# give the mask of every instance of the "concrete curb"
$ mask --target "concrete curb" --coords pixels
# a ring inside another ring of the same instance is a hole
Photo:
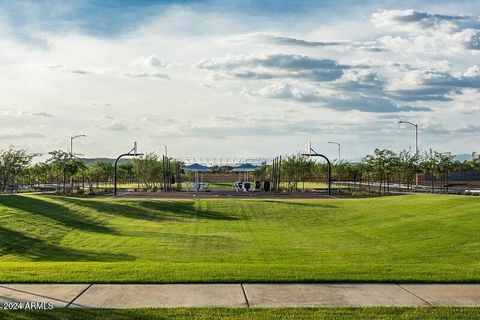
[[[57,308],[105,308],[184,307],[324,307],[355,307],[392,306],[415,307],[446,306],[473,306],[480,307],[480,284],[249,284],[243,284],[0,284],[0,304],[36,302],[50,303]]]

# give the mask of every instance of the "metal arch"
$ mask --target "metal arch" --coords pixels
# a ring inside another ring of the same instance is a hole
[[[134,146],[132,150],[131,150],[127,153],[122,154],[118,157],[117,158],[114,165],[114,196],[118,195],[117,194],[117,166],[118,162],[122,157],[127,156],[133,156],[133,157],[137,156],[141,156],[144,154],[142,153],[137,153],[137,144],[138,143],[134,142]]]
[[[303,156],[307,156],[311,157],[314,156],[318,156],[323,158],[327,161],[328,165],[328,195],[331,195],[331,163],[330,161],[325,155],[317,153],[314,149],[310,147],[310,153],[302,154]],[[313,155],[312,153],[313,151]]]

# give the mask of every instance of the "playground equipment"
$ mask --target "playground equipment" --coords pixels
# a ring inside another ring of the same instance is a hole
[[[205,186],[202,178],[200,181],[200,177],[199,173],[202,173],[211,172],[209,168],[203,165],[196,163],[190,165],[185,167],[185,171],[189,171],[194,172],[194,190],[197,191],[201,191],[205,189]]]

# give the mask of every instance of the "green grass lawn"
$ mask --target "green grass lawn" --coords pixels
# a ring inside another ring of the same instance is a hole
[[[58,309],[51,311],[6,311],[0,310],[0,319],[19,320],[26,320],[33,319],[37,320],[88,319],[116,320],[137,319],[190,319],[194,320],[215,319],[243,319],[247,320],[280,319],[328,319],[332,320],[349,319],[356,319],[373,320],[377,319],[388,320],[405,320],[460,319],[467,320],[480,319],[480,308],[459,308],[437,307],[435,308],[292,308],[288,309],[276,308],[269,309],[209,308],[201,308],[155,309],[115,310],[81,309]]]
[[[208,200],[90,199],[25,195],[0,196],[0,282],[241,282],[316,282],[323,281],[480,282],[480,198],[463,196],[409,195],[363,199],[283,200]]]

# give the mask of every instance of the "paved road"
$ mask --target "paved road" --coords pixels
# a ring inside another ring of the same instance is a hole
[[[0,284],[0,304],[8,303],[49,302],[58,308],[130,308],[153,307],[205,307],[210,306],[233,307],[304,307],[337,306],[422,306],[426,307],[442,305],[455,306],[480,306],[480,284]]]

